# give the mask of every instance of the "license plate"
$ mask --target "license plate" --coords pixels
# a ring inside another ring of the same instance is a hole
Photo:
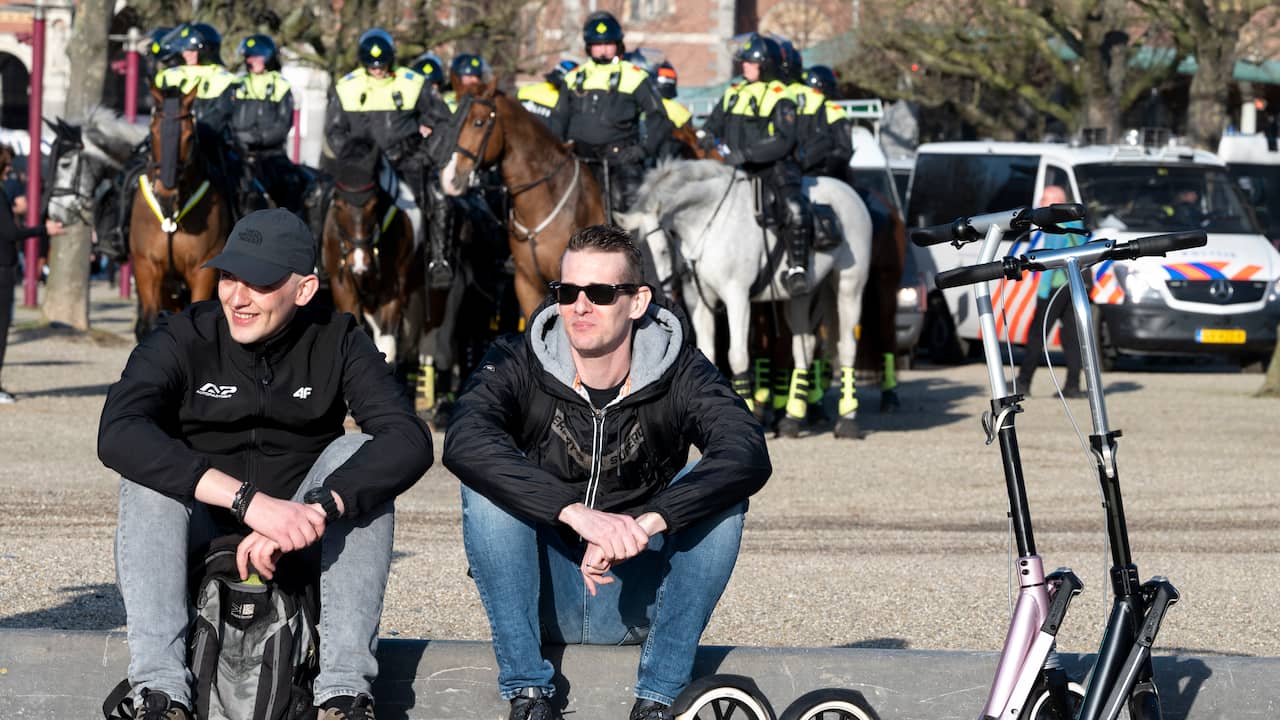
[[[1197,330],[1196,335],[1196,342],[1204,344],[1244,344],[1246,341],[1246,331],[1242,329],[1210,329],[1202,328]]]

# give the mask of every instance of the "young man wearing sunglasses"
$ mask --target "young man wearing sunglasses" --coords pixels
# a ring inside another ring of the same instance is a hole
[[[772,471],[762,429],[716,368],[691,343],[675,314],[652,302],[652,289],[642,284],[641,256],[625,231],[604,225],[582,229],[571,239],[562,261],[560,282],[551,284],[553,302],[536,311],[526,335],[498,340],[464,387],[446,437],[443,463],[462,480],[464,545],[476,584],[491,624],[501,697],[511,702],[511,720],[560,718],[552,681],[555,669],[541,654],[541,644],[643,644],[630,720],[671,719],[669,706],[690,681],[697,644],[736,562],[747,498],[761,488]],[[700,448],[702,458],[684,473],[691,444]]]

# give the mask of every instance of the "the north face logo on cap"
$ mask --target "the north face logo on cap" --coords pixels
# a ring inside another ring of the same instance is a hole
[[[263,240],[261,233],[252,229],[244,229],[239,233],[238,238],[244,242],[255,245],[261,245]]]

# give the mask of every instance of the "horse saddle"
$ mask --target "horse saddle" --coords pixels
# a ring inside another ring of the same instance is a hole
[[[815,251],[829,251],[839,246],[843,238],[843,234],[839,219],[830,205],[809,202],[807,205],[813,228],[812,246]],[[775,191],[758,178],[753,178],[752,182],[756,222],[760,227],[777,229],[781,224],[781,220],[777,217],[776,210],[777,204],[772,196]]]
[[[411,189],[406,184],[402,182],[392,165],[385,157],[381,157],[378,166],[378,182],[380,187],[391,197],[395,199],[395,203],[402,211],[416,211],[418,207],[417,202]]]

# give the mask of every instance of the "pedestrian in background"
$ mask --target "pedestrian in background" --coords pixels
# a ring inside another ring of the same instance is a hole
[[[20,241],[33,236],[41,237],[42,243],[47,243],[48,237],[63,233],[62,224],[51,220],[42,225],[30,228],[19,227],[15,207],[16,198],[9,194],[14,191],[8,181],[0,184],[0,371],[2,371],[5,352],[7,347],[7,337],[12,316],[17,266],[18,245]],[[8,178],[14,155],[13,147],[0,144],[0,178]],[[15,402],[13,395],[3,389],[0,383],[0,404],[11,404]],[[19,206],[25,211],[25,197]]]

